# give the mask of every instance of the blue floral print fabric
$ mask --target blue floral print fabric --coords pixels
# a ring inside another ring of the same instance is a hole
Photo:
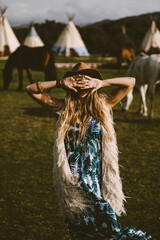
[[[89,193],[90,197],[90,202],[92,207],[88,209],[87,213],[82,212],[80,215],[75,215],[74,220],[66,219],[66,224],[72,240],[87,240],[91,239],[102,240],[120,240],[125,239],[140,240],[138,239],[144,240],[153,239],[148,234],[139,230],[138,232],[134,227],[127,228],[129,227],[122,228],[111,206],[108,202],[104,200],[101,194],[102,170],[102,142],[101,125],[97,120],[92,118],[92,120],[88,123],[84,140],[77,146],[76,141],[78,137],[79,129],[78,124],[74,127],[70,128],[68,135],[65,139],[65,147],[67,156],[71,171],[74,174],[79,174],[79,178],[80,188]]]

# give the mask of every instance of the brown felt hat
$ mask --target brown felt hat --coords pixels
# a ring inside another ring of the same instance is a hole
[[[95,78],[102,80],[103,80],[103,78],[99,71],[95,69],[91,68],[84,63],[83,62],[79,62],[81,63],[78,63],[73,67],[71,71],[68,71],[64,74],[63,79],[67,77],[69,77],[74,76],[79,74],[83,75],[87,75],[87,76]]]

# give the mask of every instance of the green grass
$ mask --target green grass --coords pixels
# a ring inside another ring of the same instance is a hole
[[[108,60],[108,58],[107,57],[103,57],[99,55],[93,56],[95,55],[92,55],[88,57],[75,57],[69,56],[71,57],[61,56],[55,56],[55,61],[59,63],[65,63],[63,62],[70,63],[84,62],[95,63],[105,63],[112,60]],[[116,63],[116,58],[113,58],[112,61],[114,63]]]
[[[61,216],[56,195],[56,189],[53,188],[52,173],[53,159],[52,155],[53,141],[55,126],[55,120],[51,112],[43,108],[31,99],[24,90],[20,92],[16,90],[18,86],[17,74],[14,70],[14,79],[10,86],[8,91],[2,90],[2,74],[1,70],[6,62],[0,61],[0,132],[1,136],[0,141],[0,164],[1,168],[0,181],[0,239],[3,240],[65,240],[70,239]],[[160,94],[156,91],[154,111],[155,115],[152,122],[136,114],[139,103],[139,94],[135,91],[133,103],[129,112],[121,112],[120,105],[117,105],[114,111],[114,117],[120,153],[121,176],[123,180],[123,186],[125,195],[130,197],[126,204],[127,216],[120,217],[120,221],[123,226],[134,226],[138,229],[149,232],[153,237],[154,240],[159,240],[159,199],[160,179],[159,168],[160,150],[159,146],[160,120]],[[101,72],[105,78],[114,77],[119,76],[115,70],[106,69],[102,69]],[[44,80],[44,75],[39,72],[34,72],[33,77],[35,81]],[[56,89],[49,94],[56,96],[65,96],[65,91]],[[58,69],[58,75],[60,79],[66,70],[64,69]],[[24,75],[24,87],[29,84],[25,73]],[[123,71],[120,75],[124,75]]]

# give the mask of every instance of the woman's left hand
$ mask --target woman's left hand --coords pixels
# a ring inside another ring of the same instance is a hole
[[[78,84],[79,84],[80,89],[92,89],[91,93],[92,93],[101,88],[102,86],[102,80],[95,78],[90,77],[85,75],[77,75],[75,78],[75,79],[77,83]]]

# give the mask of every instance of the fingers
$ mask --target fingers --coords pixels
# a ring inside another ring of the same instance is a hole
[[[98,89],[93,88],[91,91],[91,95],[92,94]]]
[[[89,80],[87,79],[78,78],[74,81],[76,81],[76,84],[80,84],[84,85],[89,83]]]
[[[72,86],[75,87],[81,87],[85,86],[86,83],[82,82],[78,82],[76,81],[72,83]]]
[[[92,78],[86,75],[84,77],[86,78],[84,79],[91,80]]]
[[[85,83],[75,85],[78,87],[82,89],[86,89],[91,88],[89,84],[87,83],[89,82],[85,82]]]
[[[71,81],[74,82],[75,82],[75,77],[70,77]]]
[[[76,92],[77,92],[77,89],[76,88],[84,86],[84,82],[82,81],[78,81],[74,78],[76,77],[72,77],[70,78],[71,80],[69,88]]]
[[[75,83],[77,87],[80,86],[82,86],[89,85],[88,81],[80,81]]]
[[[72,91],[77,92],[77,89],[73,87],[70,87],[70,90],[74,90]]]
[[[68,89],[75,91],[73,92],[77,92],[79,90],[76,88],[83,89],[91,89],[94,87],[92,86],[93,84],[91,80],[92,78],[88,76],[84,75],[79,75],[81,74],[74,76],[73,77],[69,77],[67,83],[65,84],[67,88],[70,88]]]
[[[87,87],[88,89],[89,84],[89,80],[84,79],[83,81],[81,78],[76,78],[75,83],[74,81],[74,86],[77,87],[82,88],[86,88]]]
[[[79,82],[83,82],[85,81],[81,79],[77,79],[74,81],[78,83]]]
[[[82,90],[89,89],[91,88],[88,86],[84,86],[79,88]]]
[[[92,78],[86,75],[79,75],[81,74],[77,75],[74,77],[76,81],[90,80],[92,79]]]

